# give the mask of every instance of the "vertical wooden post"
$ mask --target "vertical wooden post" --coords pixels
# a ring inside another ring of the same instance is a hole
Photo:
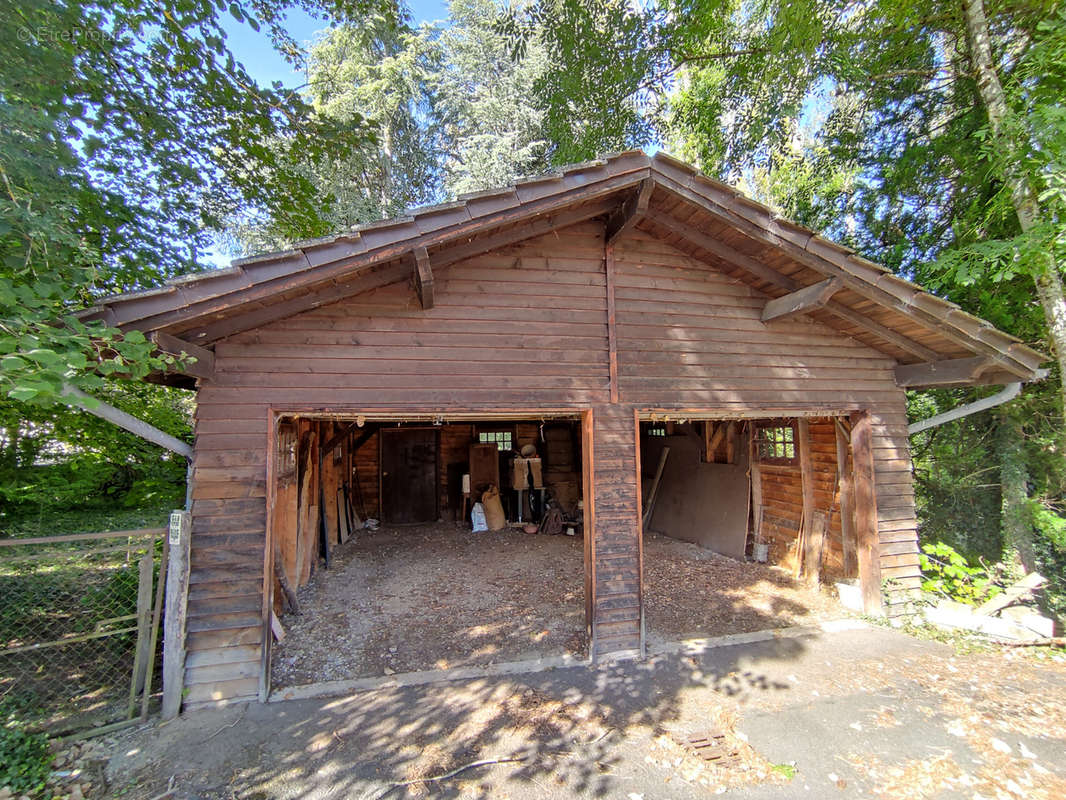
[[[644,528],[643,515],[641,446],[640,427],[640,413],[638,409],[634,409],[634,419],[636,507],[637,517],[640,521],[638,532],[638,588],[640,632],[640,656],[643,660],[646,656],[646,632],[644,590],[644,571],[643,534]]]
[[[582,472],[583,484],[583,525],[585,569],[586,628],[589,644],[589,657],[593,662],[596,658],[596,623],[595,618],[596,596],[595,508],[595,495],[594,474],[595,470],[594,435],[594,412],[590,409],[582,412],[581,425]]]
[[[606,244],[605,250],[606,297],[607,309],[609,360],[610,403],[619,403],[616,325],[615,274],[615,265],[613,244]]]
[[[149,651],[150,655],[145,670],[145,689],[142,695],[141,714],[141,721],[147,721],[149,713],[149,705],[151,697],[159,632],[162,620],[164,596],[169,555],[169,537],[163,537],[161,558],[152,613],[152,621]]]
[[[750,501],[751,505],[750,512],[753,529],[753,543],[762,544],[762,519],[763,507],[762,490],[761,467],[755,442],[757,433],[752,423],[749,427],[748,449],[749,459]],[[752,557],[756,556],[753,549]]]
[[[145,688],[145,677],[147,664],[150,657],[151,633],[151,618],[154,558],[154,538],[149,541],[149,548],[139,561],[138,570],[137,619],[137,635],[127,718],[133,718],[136,708],[136,699]]]
[[[842,544],[842,553],[844,577],[848,578],[855,577],[858,569],[856,553],[854,526],[854,506],[852,474],[848,467],[849,439],[840,419],[835,420],[837,475],[840,496],[839,500]]]
[[[851,415],[852,430],[851,439],[853,462],[854,508],[854,526],[856,539],[860,584],[865,614],[878,615],[883,612],[879,556],[878,523],[872,443],[872,425],[869,412],[856,412]]]
[[[809,422],[806,418],[802,417],[797,421],[796,449],[801,471],[802,511],[800,535],[797,541],[795,573],[797,577],[807,575],[812,566],[805,561],[806,545],[811,536],[814,499],[813,469],[811,460]]]
[[[187,603],[190,566],[191,514],[187,511],[174,511],[171,515],[169,531],[169,560],[165,610],[162,718],[166,720],[175,718],[180,713],[184,686],[185,643]]]

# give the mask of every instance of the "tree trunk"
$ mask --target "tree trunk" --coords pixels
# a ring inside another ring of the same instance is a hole
[[[970,47],[970,54],[979,92],[987,113],[992,133],[996,139],[1001,138],[1003,125],[1008,113],[1007,100],[994,64],[983,0],[963,0],[963,7]],[[1047,322],[1049,334],[1060,370],[1063,407],[1066,412],[1066,299],[1062,281],[1053,253],[1049,253],[1048,262],[1034,270],[1033,276],[1038,296]],[[1028,233],[1042,217],[1042,211],[1030,184],[1015,159],[1002,177],[1011,191],[1012,202],[1022,231]],[[1009,142],[1000,142],[1010,150],[1014,149]]]
[[[1028,477],[1023,448],[1024,434],[1020,419],[1001,408],[998,413],[999,421],[997,434],[1000,465],[1002,560],[1022,577],[1035,569],[1035,555],[1033,545],[1033,532],[1028,504]]]

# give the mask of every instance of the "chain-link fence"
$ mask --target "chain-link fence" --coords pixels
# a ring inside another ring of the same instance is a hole
[[[96,729],[148,715],[154,676],[159,676],[160,628],[166,555],[166,529],[139,530],[0,541],[0,704],[51,735]]]

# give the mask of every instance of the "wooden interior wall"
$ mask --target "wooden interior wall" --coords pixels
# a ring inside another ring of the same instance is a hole
[[[763,503],[762,540],[770,546],[770,562],[793,568],[795,564],[795,545],[802,517],[802,491],[800,464],[788,465],[761,463],[759,467],[761,473]],[[845,577],[843,565],[843,550],[840,509],[834,502],[836,483],[836,445],[834,425],[830,419],[815,419],[810,421],[810,450],[813,470],[815,510],[828,513],[830,525],[823,552],[822,575],[828,578]]]
[[[917,585],[916,541],[904,395],[894,384],[891,360],[854,340],[804,319],[764,325],[758,320],[764,299],[740,283],[642,233],[632,231],[616,243],[615,312],[619,402],[612,405],[603,224],[589,222],[435,271],[436,306],[424,311],[407,281],[233,336],[215,345],[215,379],[201,382],[196,420],[188,678],[190,704],[254,699],[258,693],[266,508],[266,444],[273,413],[543,409],[595,410],[594,466],[597,652],[634,646],[639,642],[639,542],[634,409],[735,409],[847,407],[871,409],[883,575]],[[355,453],[368,513],[378,512],[376,436]]]
[[[349,482],[353,496],[353,504],[358,513],[366,518],[381,518],[380,500],[380,470],[379,455],[380,435],[375,433],[357,449],[352,452],[351,461],[354,470]]]

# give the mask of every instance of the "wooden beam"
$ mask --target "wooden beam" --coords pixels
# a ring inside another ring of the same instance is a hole
[[[70,405],[74,405],[92,414],[108,421],[150,442],[191,460],[193,459],[193,448],[188,444],[121,410],[83,392],[72,385],[64,384],[62,391],[61,400]]]
[[[926,360],[935,360],[941,357],[937,352],[883,325],[848,307],[830,300],[823,309],[839,318],[851,323],[859,327],[906,352]]]
[[[190,570],[191,514],[187,511],[174,511],[171,515],[168,535],[169,541],[167,580],[165,600],[164,625],[162,720],[174,719],[180,712],[184,687],[186,620]]]
[[[917,286],[908,287],[909,297],[902,297],[882,287],[879,282],[901,282],[899,278],[888,273],[878,273],[873,279],[861,277],[839,263],[846,260],[833,245],[812,235],[802,245],[778,233],[776,222],[765,224],[754,221],[713,199],[694,191],[663,174],[658,174],[657,179],[665,190],[680,196],[760,244],[771,247],[789,257],[795,262],[828,277],[839,277],[846,288],[887,309],[900,313],[933,330],[960,346],[970,350],[979,350],[1002,365],[1009,371],[1015,371],[1025,380],[1031,379],[1032,369],[1021,361],[989,344],[980,340],[978,331],[989,324],[980,320],[949,322],[944,318],[950,315],[960,316],[960,312],[952,310],[940,315],[923,309],[913,300],[924,292]]]
[[[400,260],[388,263],[382,263],[353,273],[351,280],[341,282],[336,280],[311,287],[295,297],[266,305],[248,304],[248,310],[225,316],[217,315],[214,320],[184,333],[202,343],[211,342],[322,306],[338,302],[368,291],[408,279],[412,269],[410,261]],[[615,203],[603,201],[571,211],[539,217],[528,223],[493,235],[456,244],[433,254],[432,261],[437,270],[462,260],[582,222],[609,212]]]
[[[872,615],[881,615],[883,608],[881,581],[878,523],[872,439],[872,422],[868,412],[856,412],[851,415],[852,428],[851,437],[853,466],[854,520],[861,594],[863,599],[864,613]]]
[[[994,366],[994,362],[984,357],[971,357],[896,366],[894,370],[896,385],[903,387],[919,387],[964,385],[972,383],[986,370]]]
[[[831,278],[824,281],[808,286],[767,302],[762,312],[761,321],[765,323],[774,320],[786,319],[796,315],[805,313],[825,306],[833,294],[843,288],[839,279]]]
[[[619,403],[618,368],[616,318],[615,283],[615,262],[613,245],[607,244],[605,248],[605,270],[608,344],[609,354],[609,377],[610,403]]]
[[[645,215],[646,219],[663,228],[684,238],[693,245],[712,254],[731,265],[743,269],[758,278],[791,291],[799,287],[793,280],[781,274],[772,268],[708,235],[666,213],[650,209]]]
[[[800,536],[797,543],[796,562],[796,577],[809,576],[812,565],[807,561],[808,545],[811,540],[815,499],[814,494],[814,476],[810,448],[809,420],[804,416],[797,420],[795,446],[801,474],[802,511]]]
[[[854,509],[851,471],[847,469],[850,437],[838,418],[834,426],[836,450],[836,466],[839,491],[839,503],[841,527],[843,571],[845,578],[855,577],[858,568],[854,532]]]
[[[805,539],[805,550],[803,555],[805,579],[809,586],[817,587],[820,581],[820,571],[826,533],[828,525],[828,515],[822,511],[813,511],[810,516],[811,522],[811,527]]]
[[[427,249],[421,245],[413,251],[415,263],[414,278],[416,290],[423,310],[433,309],[434,303],[434,278]]]
[[[609,217],[606,223],[605,234],[605,241],[609,246],[616,241],[627,231],[633,228],[636,224],[647,212],[651,195],[654,188],[654,179],[649,177],[640,182],[637,188]]]
[[[705,446],[704,459],[706,463],[715,463],[714,455],[726,433],[727,427],[725,423],[720,424],[710,420],[704,422],[704,444]]]
[[[792,292],[801,288],[795,281],[745,254],[666,214],[651,210],[645,216],[650,221],[684,238],[694,245],[714,255],[731,266],[742,269],[757,278]],[[935,360],[941,356],[937,352],[894,331],[839,303],[829,301],[824,305],[824,310],[859,327],[913,355],[926,360]]]
[[[214,353],[207,349],[191,343],[162,331],[152,331],[148,337],[156,346],[159,351],[179,358],[181,363],[167,370],[183,374],[209,380],[214,378]],[[192,357],[193,361],[186,360],[184,356]]]

